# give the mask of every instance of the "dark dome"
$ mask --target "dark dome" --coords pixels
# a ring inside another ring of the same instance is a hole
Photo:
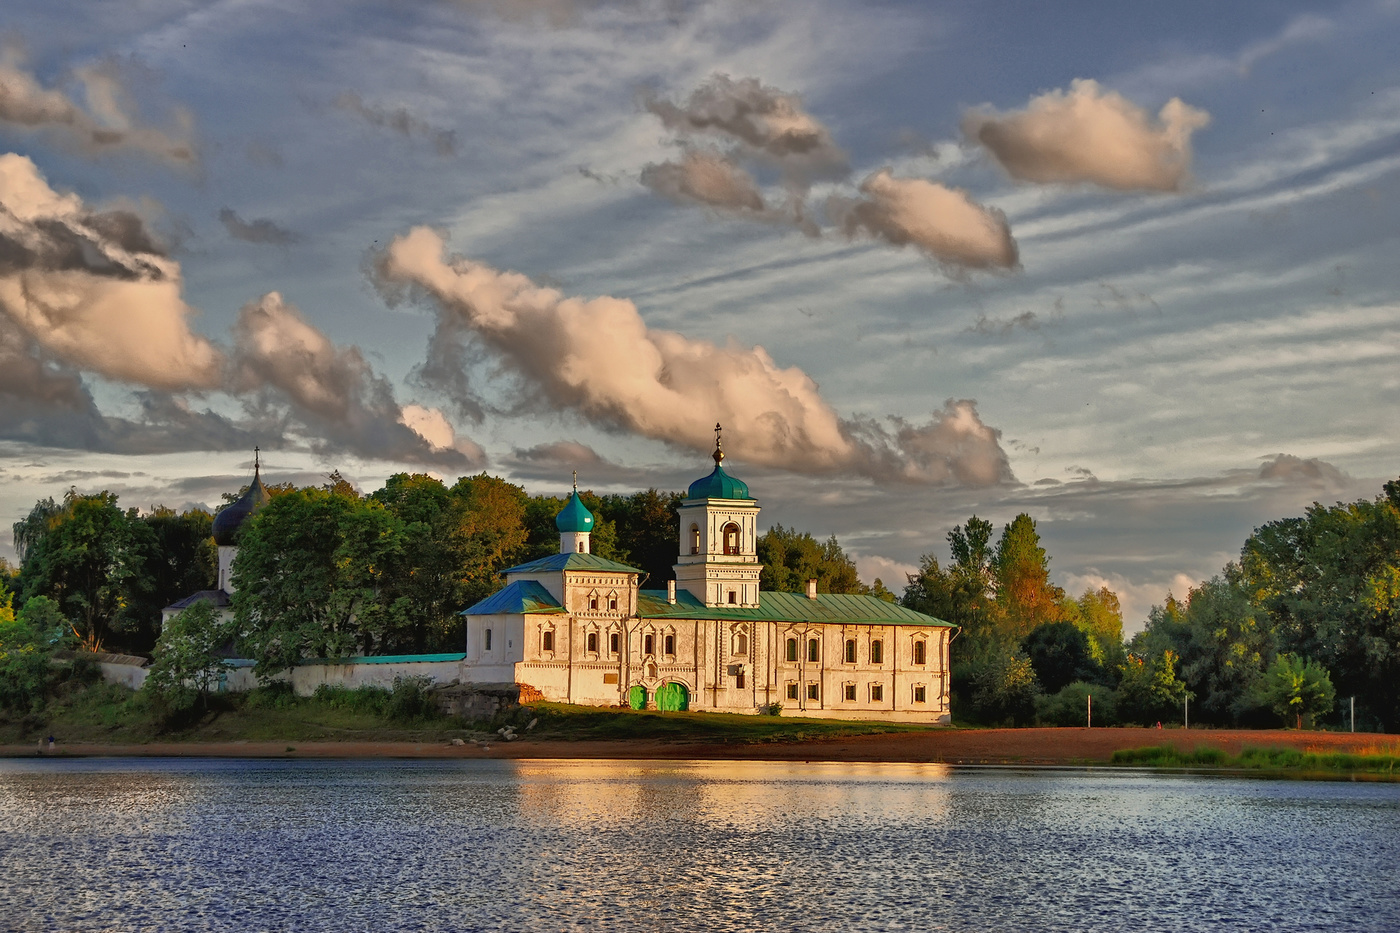
[[[213,536],[217,546],[233,546],[236,542],[238,533],[247,518],[270,501],[271,497],[261,480],[259,472],[255,467],[255,475],[252,483],[247,490],[240,498],[217,513],[213,521]]]

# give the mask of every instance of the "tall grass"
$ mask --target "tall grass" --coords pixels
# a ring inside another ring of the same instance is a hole
[[[1244,747],[1238,755],[1232,756],[1217,748],[1201,746],[1187,752],[1168,745],[1114,751],[1111,761],[1115,764],[1160,767],[1214,767],[1266,771],[1305,771],[1379,774],[1396,775],[1400,757],[1396,749],[1379,749],[1360,752],[1332,752],[1320,753],[1281,747]]]

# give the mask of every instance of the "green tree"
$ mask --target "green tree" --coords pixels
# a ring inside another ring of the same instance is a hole
[[[208,695],[230,666],[221,652],[229,645],[234,633],[233,621],[210,602],[202,600],[175,615],[167,621],[158,639],[143,690],[170,713],[207,708]]]
[[[926,554],[921,558],[919,572],[908,576],[907,584],[900,601],[904,606],[960,626],[960,638],[953,643],[952,651],[955,659],[985,650],[988,643],[996,640],[991,546],[992,524],[973,515],[963,526],[957,526],[946,534],[953,560],[945,571],[935,556]]]
[[[9,593],[0,595],[0,708],[19,713],[26,713],[42,708],[56,676],[52,660],[54,649],[65,645],[68,625],[53,601],[41,596],[31,599],[17,615],[13,609]]]
[[[1260,701],[1280,716],[1286,722],[1293,718],[1298,729],[1302,729],[1305,717],[1312,719],[1332,711],[1335,695],[1335,691],[1327,671],[1309,660],[1288,654],[1278,655],[1259,681],[1258,690]]]
[[[1184,712],[1184,700],[1188,694],[1186,685],[1177,678],[1178,656],[1169,649],[1154,658],[1148,659],[1132,654],[1126,658],[1116,696],[1117,713],[1121,721],[1147,725],[1157,721],[1174,720]]]
[[[1076,626],[1068,622],[1056,622],[1037,627],[1021,641],[1021,649],[1030,661],[1041,688],[1047,693],[1056,693],[1072,682],[1098,680],[1102,678],[1102,670],[1096,662],[1090,649],[1090,639]]]
[[[988,643],[976,654],[955,664],[953,674],[955,711],[963,718],[991,725],[1027,725],[1032,722],[1040,693],[1031,661],[1018,648],[998,643]]]
[[[403,523],[377,501],[362,499],[334,481],[326,487],[303,489],[277,496],[244,524],[233,569],[233,605],[239,634],[262,675],[286,669],[305,656],[328,657],[375,653],[402,623],[401,605],[386,604],[384,597],[389,577],[403,553]]]
[[[995,581],[997,626],[1006,638],[1020,640],[1037,626],[1060,620],[1060,604],[1064,597],[1064,591],[1050,583],[1048,554],[1041,544],[1034,520],[1028,514],[1020,513],[1004,528],[991,561],[991,568]]]
[[[1090,587],[1077,600],[1066,596],[1061,603],[1061,615],[1087,636],[1089,651],[1097,665],[1106,672],[1116,672],[1124,659],[1123,622],[1120,602],[1117,595],[1105,586],[1096,590]]]
[[[604,496],[600,502],[601,516],[615,525],[618,551],[627,555],[625,562],[642,570],[646,575],[646,585],[652,588],[663,588],[666,582],[674,578],[674,569],[679,553],[679,519],[676,509],[686,496],[682,493],[663,492],[651,488],[628,496]]]
[[[776,524],[756,540],[757,559],[762,566],[759,589],[778,592],[804,592],[808,580],[816,578],[818,593],[869,594],[869,589],[860,580],[853,561],[844,551],[834,535],[825,542],[819,542],[810,534]]]
[[[54,599],[75,626],[75,632],[88,649],[100,650],[118,625],[118,617],[128,603],[131,589],[143,579],[142,548],[135,515],[120,510],[116,494],[105,492],[83,496],[70,489],[61,508],[52,511],[48,502],[40,502],[16,531],[17,544],[22,541],[24,554],[20,580],[24,600],[43,595]]]

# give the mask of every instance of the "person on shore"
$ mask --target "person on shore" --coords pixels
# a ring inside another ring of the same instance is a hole
[[[48,751],[51,755],[55,750],[55,738],[51,733],[47,738],[47,743]]]

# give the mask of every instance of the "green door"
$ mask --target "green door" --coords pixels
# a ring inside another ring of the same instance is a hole
[[[631,708],[639,710],[646,708],[647,702],[647,692],[644,686],[638,684],[630,688],[628,695],[628,701]]]
[[[681,683],[667,683],[658,688],[655,695],[657,708],[663,711],[686,711],[688,707],[688,689]]]

